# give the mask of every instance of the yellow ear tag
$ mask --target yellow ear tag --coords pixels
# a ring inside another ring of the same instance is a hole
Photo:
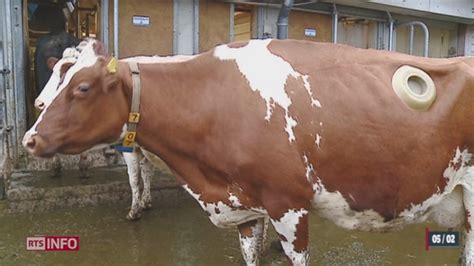
[[[107,66],[108,71],[112,74],[117,72],[117,59],[114,57],[112,57]]]

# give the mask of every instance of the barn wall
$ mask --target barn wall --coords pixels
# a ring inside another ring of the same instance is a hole
[[[230,4],[228,3],[217,2],[212,0],[201,0],[200,3],[199,34],[200,38],[199,45],[199,51],[202,52],[206,51],[214,47],[219,44],[227,43],[229,42],[230,16]]]
[[[313,41],[324,42],[331,42],[331,34],[332,20],[331,16],[327,15],[312,13],[308,12],[292,11],[291,13],[290,11],[289,22],[288,37],[291,39],[296,39]],[[315,38],[305,36],[305,28],[311,28],[316,29],[317,33]]]
[[[135,55],[173,55],[173,1],[134,0],[120,1],[119,6],[119,58]],[[113,1],[109,0],[109,51],[113,51]],[[150,17],[150,26],[146,27],[132,26],[132,15],[141,15]]]

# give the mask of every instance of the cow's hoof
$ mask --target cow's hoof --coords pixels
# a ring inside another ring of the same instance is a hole
[[[141,218],[141,214],[140,212],[132,213],[134,212],[129,212],[126,217],[127,220],[134,221],[138,220]]]
[[[148,210],[152,208],[152,203],[150,202],[145,202],[147,203],[141,202],[140,206],[142,210]]]

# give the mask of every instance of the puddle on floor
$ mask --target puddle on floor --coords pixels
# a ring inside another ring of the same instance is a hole
[[[126,204],[41,213],[21,214],[0,214],[0,265],[162,265],[245,265],[241,258],[236,229],[220,229],[212,225],[205,214],[193,199],[185,200],[177,206],[156,208],[146,212],[138,222],[131,222],[124,219],[127,209]],[[311,221],[311,265],[456,265],[460,249],[440,249],[424,251],[424,235],[425,225],[410,226],[401,231],[382,234],[378,233],[356,232],[343,230],[313,214]],[[36,235],[75,235],[80,236],[80,252],[55,252],[25,251],[25,237]],[[270,248],[260,265],[287,265],[284,257],[274,249]],[[276,240],[276,234],[271,229],[270,240]]]

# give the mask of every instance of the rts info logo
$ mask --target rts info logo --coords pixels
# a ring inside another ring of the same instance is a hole
[[[79,251],[79,236],[42,236],[38,237],[26,237],[26,249],[30,251]]]

